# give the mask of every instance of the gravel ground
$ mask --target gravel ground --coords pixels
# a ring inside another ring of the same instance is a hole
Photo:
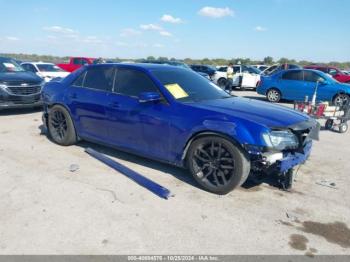
[[[33,110],[0,111],[0,254],[195,254],[304,254],[310,256],[322,254],[350,254],[350,216],[349,163],[350,147],[349,133],[344,134],[328,131],[321,131],[321,141],[315,143],[311,158],[298,172],[292,193],[281,191],[265,183],[249,188],[241,188],[225,196],[218,196],[198,189],[189,175],[183,170],[85,142],[69,147],[61,147],[53,143],[41,134],[41,112]],[[83,150],[88,146],[104,153],[168,188],[176,195],[172,199],[162,200],[120,174],[87,155]],[[237,95],[262,99],[253,92],[237,92]],[[69,171],[72,164],[77,164],[80,168],[74,172]]]

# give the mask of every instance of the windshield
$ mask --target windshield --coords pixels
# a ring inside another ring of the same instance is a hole
[[[37,66],[39,70],[39,71],[44,72],[62,72],[64,71],[57,66],[53,64],[37,64]]]
[[[22,67],[13,60],[11,59],[0,59],[0,71],[1,73],[16,72],[21,72],[25,71]]]
[[[261,74],[261,70],[258,69],[252,66],[247,66],[247,68],[248,68],[250,73]]]
[[[181,69],[176,69],[170,68],[168,69],[156,69],[151,71],[153,74],[160,82],[173,96],[177,100],[183,102],[196,102],[206,100],[210,100],[227,98],[232,97],[224,91],[219,87],[214,84],[203,77],[192,71]]]

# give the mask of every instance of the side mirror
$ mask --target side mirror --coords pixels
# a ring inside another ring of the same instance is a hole
[[[159,93],[155,92],[143,92],[138,96],[139,98],[139,102],[142,103],[157,102],[161,100],[161,97]]]

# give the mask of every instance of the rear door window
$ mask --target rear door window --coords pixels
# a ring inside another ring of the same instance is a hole
[[[117,69],[116,78],[116,83],[115,92],[124,95],[133,97],[137,97],[143,92],[155,92],[160,93],[157,87],[150,77],[144,73],[140,71],[129,69]]]
[[[78,87],[83,87],[84,80],[86,73],[86,71],[84,71],[84,72],[80,74],[80,76],[74,81],[72,85]]]
[[[87,70],[83,86],[86,88],[104,91],[111,92],[113,89],[114,80],[115,72],[115,68],[111,66],[105,67],[107,66],[100,66],[96,67],[93,67]]]
[[[284,80],[297,81],[303,81],[303,72],[300,70],[296,70],[294,71],[290,71],[286,72],[282,75],[282,79]]]

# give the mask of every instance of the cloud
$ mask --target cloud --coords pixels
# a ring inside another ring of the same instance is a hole
[[[50,32],[56,33],[67,34],[73,34],[77,33],[76,31],[70,28],[67,28],[59,26],[47,26],[49,27],[44,27],[43,30]]]
[[[169,32],[167,31],[161,31],[159,32],[161,36],[170,37],[173,35]]]
[[[220,18],[228,16],[234,16],[234,11],[227,7],[223,8],[219,8],[206,6],[207,7],[204,7],[200,10],[199,10],[198,14],[202,16],[213,18]]]
[[[11,41],[19,41],[20,39],[18,37],[10,36],[6,36],[5,39]]]
[[[141,32],[132,28],[126,28],[122,30],[120,34],[121,37],[126,37],[137,36],[141,34]]]
[[[140,28],[147,31],[153,31],[160,32],[158,33],[162,36],[168,37],[171,37],[172,35],[171,33],[165,30],[160,26],[155,24],[142,24],[141,23]]]
[[[161,21],[168,23],[178,24],[183,23],[183,20],[180,18],[176,18],[171,15],[165,14],[161,17]]]
[[[151,31],[160,31],[164,29],[160,26],[155,24],[141,24],[140,27],[141,29]]]
[[[267,28],[261,26],[257,26],[253,29],[258,32],[262,32],[267,31]]]

